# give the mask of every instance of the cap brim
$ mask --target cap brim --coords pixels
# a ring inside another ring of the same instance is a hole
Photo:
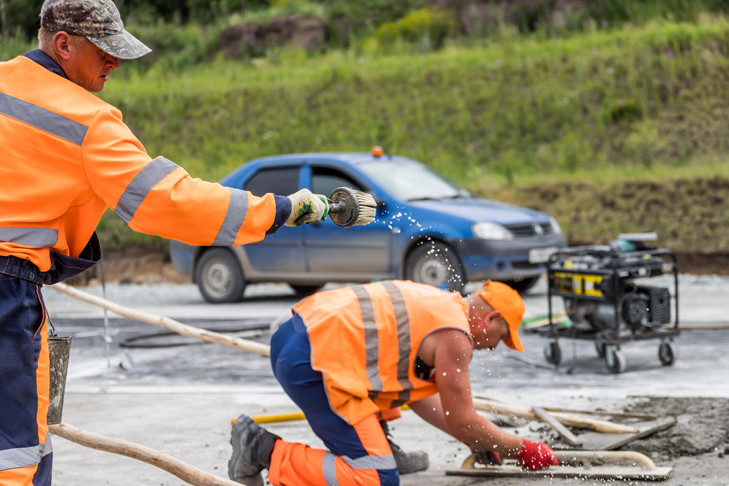
[[[519,336],[518,330],[520,323],[513,325],[507,322],[509,329],[509,336],[503,340],[504,344],[509,347],[520,352],[524,352],[524,349]]]
[[[151,52],[151,49],[124,29],[121,33],[103,37],[86,36],[88,40],[107,53],[119,59],[130,60],[139,58]]]

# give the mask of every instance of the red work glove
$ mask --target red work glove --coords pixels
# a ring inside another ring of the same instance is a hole
[[[560,463],[549,446],[544,443],[525,439],[523,447],[518,456],[518,458],[525,467],[532,470],[538,470],[547,468],[551,465],[557,465]]]

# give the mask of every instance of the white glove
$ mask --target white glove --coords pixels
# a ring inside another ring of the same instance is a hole
[[[292,205],[292,209],[290,214],[285,223],[286,226],[299,226],[303,224],[326,219],[329,209],[329,205],[325,196],[311,193],[308,189],[302,189],[288,196]]]

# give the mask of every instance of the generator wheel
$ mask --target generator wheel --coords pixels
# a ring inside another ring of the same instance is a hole
[[[558,341],[550,341],[545,345],[544,350],[545,360],[550,364],[557,366],[561,363],[561,351],[559,346]]]
[[[673,364],[675,360],[675,355],[672,344],[668,342],[663,342],[659,345],[658,352],[658,356],[661,364],[665,366],[669,366]]]
[[[606,350],[606,346],[604,343],[596,342],[595,342],[594,346],[598,357],[603,358],[605,357]]]
[[[606,366],[609,372],[613,374],[617,374],[621,373],[625,370],[626,366],[626,361],[623,355],[618,348],[614,345],[606,345],[605,354],[604,358]]]

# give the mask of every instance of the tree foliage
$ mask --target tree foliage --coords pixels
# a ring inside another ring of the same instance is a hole
[[[39,24],[38,16],[41,3],[40,1],[17,0],[0,0],[0,37],[9,37],[17,35],[22,35],[29,38],[34,35],[37,31]]]

